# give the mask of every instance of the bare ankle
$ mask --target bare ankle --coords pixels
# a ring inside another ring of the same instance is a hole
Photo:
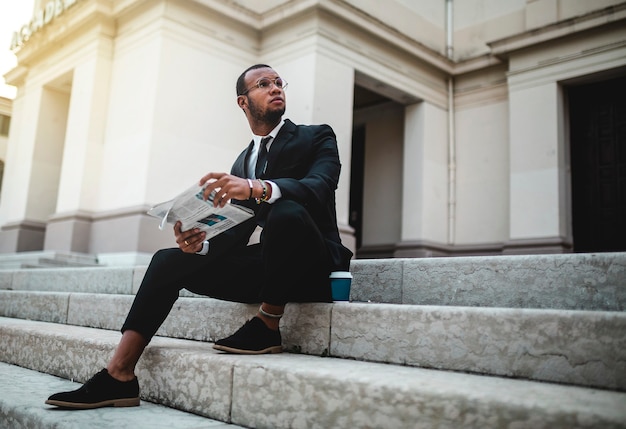
[[[120,381],[129,381],[135,379],[134,369],[143,352],[148,342],[144,339],[142,335],[136,331],[130,330],[126,330],[123,334],[119,344],[114,353],[107,366],[107,370],[112,377]]]
[[[134,379],[135,375],[133,371],[120,368],[115,366],[110,363],[107,367],[107,371],[111,377],[119,381],[124,382],[130,381]]]
[[[279,329],[279,325],[280,319],[270,318],[265,316],[260,313],[258,313],[256,317],[257,317],[262,320],[269,329],[273,330],[277,330]]]
[[[257,314],[257,317],[262,320],[269,329],[275,330],[279,329],[280,318],[282,317],[284,310],[284,306],[273,305],[265,303],[262,303]]]

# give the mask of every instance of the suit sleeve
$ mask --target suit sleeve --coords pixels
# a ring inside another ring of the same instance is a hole
[[[283,199],[293,200],[312,210],[322,210],[328,203],[337,188],[341,166],[339,159],[336,137],[330,126],[326,125],[311,127],[306,127],[302,137],[310,142],[306,150],[304,150],[300,164],[304,167],[299,174],[293,174],[289,171],[285,171],[287,177],[269,178],[280,187]]]
[[[256,218],[252,217],[244,222],[229,229],[214,237],[209,240],[209,249],[206,256],[211,257],[218,257],[226,252],[239,247],[240,248],[246,246],[256,226]],[[244,171],[246,166],[244,166],[246,149],[237,158],[231,169],[231,174],[241,177],[245,177]],[[251,209],[256,210],[256,206],[251,199],[246,201],[233,201],[233,203],[242,205]]]

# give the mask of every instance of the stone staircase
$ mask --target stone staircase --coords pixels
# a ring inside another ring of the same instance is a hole
[[[258,356],[227,355],[213,350],[211,342],[231,333],[256,312],[257,306],[222,302],[183,291],[173,310],[144,354],[137,369],[143,400],[142,407],[75,412],[55,409],[42,404],[49,394],[76,386],[105,365],[120,337],[119,330],[145,271],[145,267],[0,269],[0,363],[0,384],[6,394],[0,395],[0,427],[135,427],[202,428],[207,427],[306,428],[626,428],[626,253],[375,260],[355,260],[350,267],[354,277],[350,303],[288,305],[281,329],[287,354]]]
[[[0,270],[12,269],[45,268],[70,267],[92,267],[99,266],[98,258],[92,255],[70,252],[44,251],[35,251],[31,252],[22,252],[11,254],[0,254]]]

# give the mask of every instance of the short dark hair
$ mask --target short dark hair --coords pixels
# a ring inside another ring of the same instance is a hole
[[[247,68],[238,78],[236,84],[236,90],[237,96],[242,95],[246,92],[247,88],[246,87],[245,79],[246,75],[249,71],[261,68],[273,68],[266,64],[256,64]]]

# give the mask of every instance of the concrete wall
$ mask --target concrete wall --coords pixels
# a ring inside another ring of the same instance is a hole
[[[18,67],[7,74],[7,81],[17,86],[11,134],[6,146],[6,163],[0,210],[0,252],[44,249],[104,254],[148,254],[160,247],[172,245],[172,231],[157,231],[156,222],[144,215],[150,205],[170,198],[209,171],[226,171],[250,138],[247,123],[235,103],[234,81],[242,69],[255,62],[269,62],[289,83],[287,117],[299,123],[329,123],[337,134],[342,170],[337,196],[338,223],[347,245],[355,247],[349,216],[352,129],[357,122],[366,124],[366,158],[363,244],[367,247],[386,246],[394,256],[425,256],[460,252],[499,253],[533,248],[566,252],[572,241],[568,163],[567,115],[563,89],[576,80],[600,79],[603,73],[619,73],[625,66],[626,2],[603,0],[588,3],[563,0],[460,0],[454,2],[453,58],[446,58],[446,10],[444,1],[336,1],[238,0],[233,2],[131,1],[112,4],[102,0],[79,0],[33,34],[17,51]],[[364,112],[354,112],[354,88],[358,85],[381,97],[380,103]]]
[[[0,114],[4,115],[10,119],[12,112],[12,100],[4,97],[0,97]],[[6,159],[6,155],[8,143],[8,135],[0,135],[0,160],[4,162]]]
[[[455,79],[455,109],[456,175],[454,242],[459,245],[468,245],[500,243],[507,240],[509,235],[509,206],[508,202],[509,184],[509,147],[508,143],[509,131],[508,96],[505,80],[505,67],[497,66],[488,72],[470,73]]]

